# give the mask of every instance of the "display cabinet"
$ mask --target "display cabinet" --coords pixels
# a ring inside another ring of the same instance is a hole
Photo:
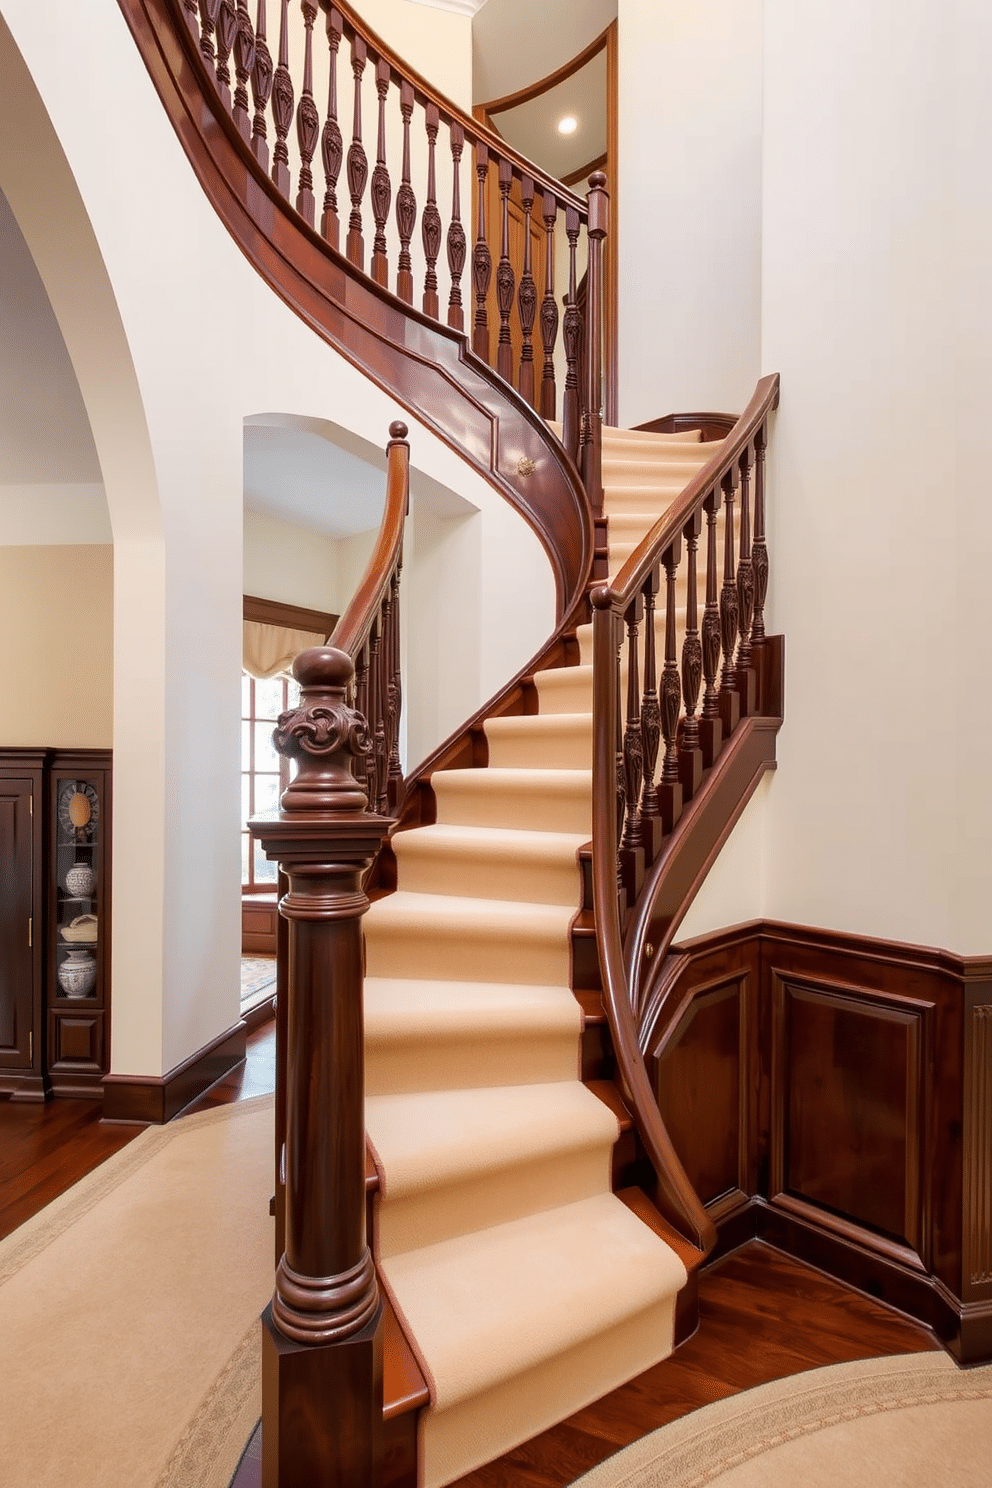
[[[45,820],[45,770],[49,752],[39,749],[0,749],[0,1091],[17,1100],[43,1100],[45,1093],[43,953],[46,935],[44,907],[44,867],[46,859]]]

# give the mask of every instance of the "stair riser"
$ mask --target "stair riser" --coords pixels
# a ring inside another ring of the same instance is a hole
[[[559,1034],[500,1039],[488,1034],[452,1041],[435,1039],[420,1045],[406,1040],[391,1046],[368,1048],[366,1052],[366,1092],[369,1096],[442,1090],[549,1083],[574,1079],[578,1070],[575,1033],[563,1039]]]
[[[591,769],[592,753],[592,731],[591,718],[583,718],[582,722],[574,727],[555,731],[523,728],[489,738],[490,766],[502,768],[546,768]]]
[[[366,928],[367,974],[371,976],[434,978],[441,980],[470,980],[474,977],[523,984],[568,985],[569,957],[567,937],[518,934],[511,942],[501,933],[457,931],[441,935],[431,922],[418,927],[385,925],[369,921]]]
[[[591,801],[589,788],[560,790],[549,780],[546,794],[524,787],[514,790],[512,781],[506,790],[492,789],[486,771],[462,772],[449,773],[479,777],[450,790],[443,774],[435,775],[432,780],[437,800],[437,818],[440,823],[589,834],[591,830]],[[584,711],[581,707],[556,711]],[[530,977],[529,981],[541,981],[540,977]]]
[[[522,902],[577,906],[580,887],[574,855],[554,862],[534,863],[522,857],[518,860],[487,858],[483,848],[478,855],[432,853],[429,857],[406,854],[399,860],[399,888],[410,891]]]

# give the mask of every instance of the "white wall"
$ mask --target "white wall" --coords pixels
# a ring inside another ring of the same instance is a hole
[[[323,344],[261,283],[224,231],[194,179],[116,6],[69,8],[55,33],[32,0],[5,0],[0,39],[5,85],[0,106],[0,181],[34,256],[77,372],[104,477],[114,539],[115,889],[113,1067],[116,1072],[160,1074],[215,1037],[237,1019],[239,985],[238,738],[242,571],[242,450],[244,417],[264,406],[311,419],[328,415],[380,446],[396,416],[410,421],[414,459],[440,483],[469,490],[479,510],[504,504],[486,483]],[[542,628],[519,654],[519,632],[508,639],[505,675],[517,669],[550,631],[554,607],[552,573],[535,536],[509,512],[533,561],[523,571],[543,599]],[[482,553],[482,564],[506,565],[499,543]],[[154,221],[140,183],[155,182]],[[478,636],[485,653],[500,643]],[[88,58],[84,84],[77,62]]]
[[[700,409],[739,412],[745,405],[760,374],[761,54],[762,0],[702,0],[688,7],[683,0],[619,0],[619,266],[620,422],[629,426],[670,412]]]
[[[244,594],[339,614],[342,598],[339,575],[341,545],[339,541],[261,512],[244,510],[243,588]]]

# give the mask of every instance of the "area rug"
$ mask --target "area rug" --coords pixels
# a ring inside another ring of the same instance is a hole
[[[275,995],[276,969],[276,958],[272,956],[243,955],[241,959],[241,984],[240,1001],[243,1012],[255,1003],[268,991],[270,995]]]
[[[78,1488],[192,1488],[228,1482],[260,1412],[260,1314],[270,1297],[273,1277],[273,1232],[268,1210],[273,1168],[273,1097],[269,1094],[150,1129],[0,1243],[0,1480],[15,1486],[71,1483]]]
[[[992,1365],[963,1371],[944,1353],[922,1353],[835,1365],[788,1377],[707,1406],[637,1441],[578,1480],[577,1488],[795,1488],[933,1488],[987,1488],[992,1481]]]

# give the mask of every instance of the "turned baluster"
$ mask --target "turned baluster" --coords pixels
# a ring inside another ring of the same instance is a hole
[[[232,52],[237,31],[238,20],[234,0],[220,0],[217,16],[217,82],[221,98],[226,110],[230,111],[232,105],[230,83],[229,59]]]
[[[466,235],[460,218],[460,166],[464,144],[464,132],[461,124],[453,123],[450,128],[450,142],[453,166],[452,215],[447,234],[446,250],[451,281],[447,320],[449,326],[460,331],[464,331],[464,315],[460,283],[466,257],[467,247]]]
[[[644,684],[641,708],[641,729],[643,776],[640,810],[641,826],[641,840],[648,863],[654,860],[660,848],[662,829],[654,780],[661,735],[660,705],[657,691],[655,619],[658,584],[658,570],[654,567],[643,584],[644,610]]]
[[[221,0],[199,0],[199,6],[201,23],[200,38],[200,50],[212,76],[216,79],[216,63],[213,39]]]
[[[255,57],[255,40],[247,7],[247,0],[237,0],[236,31],[234,42],[234,53],[236,84],[233,107],[233,118],[239,132],[246,141],[250,141],[251,131],[248,88]]]
[[[541,307],[541,329],[544,358],[542,372],[540,410],[542,417],[552,420],[556,418],[557,404],[554,355],[559,323],[559,317],[555,293],[554,254],[554,234],[557,217],[557,201],[553,193],[545,188],[542,193],[542,217],[545,229],[545,291]]]
[[[670,832],[682,813],[683,791],[680,777],[677,735],[681,702],[681,687],[676,657],[676,583],[678,566],[681,556],[681,541],[677,540],[662,556],[666,577],[666,610],[665,657],[661,683],[661,725],[665,751],[658,790],[659,808],[664,831]]]
[[[183,0],[183,5],[184,13],[187,23],[193,37],[199,42],[199,21],[197,0]]]
[[[303,652],[293,665],[302,690],[299,708],[282,716],[274,738],[279,752],[298,762],[298,772],[283,796],[278,817],[249,824],[269,858],[277,860],[289,880],[279,908],[286,932],[280,968],[280,1014],[285,1017],[285,1080],[281,1091],[285,1136],[285,1246],[276,1270],[274,1296],[262,1319],[263,1474],[267,1484],[379,1483],[382,1458],[382,1306],[366,1232],[363,1022],[361,916],[369,906],[361,882],[388,829],[388,820],[369,814],[367,798],[350,767],[368,752],[365,720],[345,702],[354,667],[346,654],[330,647]],[[299,1422],[312,1420],[315,1400],[320,1402],[320,1429],[301,1430]]]
[[[386,738],[388,703],[388,687],[387,672],[388,642],[387,628],[390,600],[388,591],[379,613],[373,646],[373,667],[376,673],[376,703],[373,751],[375,790],[375,809],[381,813],[385,812],[387,803],[388,753]]]
[[[640,706],[640,690],[638,668],[638,636],[642,607],[639,595],[625,615],[628,664],[626,718],[623,740],[624,784],[627,807],[624,827],[620,846],[628,853],[640,848],[640,815],[638,806],[644,772]]]
[[[347,258],[360,269],[364,269],[364,244],[361,205],[368,174],[368,163],[362,140],[362,76],[367,62],[367,50],[365,40],[356,32],[353,38],[351,51],[354,88],[353,137],[347,153],[347,173],[352,206],[346,243]]]
[[[277,138],[273,153],[272,180],[282,195],[288,198],[291,186],[287,138],[293,120],[294,106],[294,90],[288,66],[288,0],[281,0],[281,14],[279,52],[279,61],[274,74],[272,97],[272,108]]]
[[[378,779],[376,761],[376,734],[381,715],[381,703],[379,657],[379,627],[381,615],[377,615],[372,624],[368,639],[368,665],[367,710],[368,732],[371,743],[371,750],[366,759],[367,781],[370,806],[374,807],[378,792]]]
[[[708,768],[713,764],[722,746],[723,733],[718,690],[716,686],[720,654],[720,620],[718,604],[717,555],[717,541],[716,524],[720,501],[718,488],[714,487],[704,501],[707,529],[706,599],[702,625],[702,665],[705,687],[700,720],[700,737],[704,766]]]
[[[439,304],[436,265],[440,250],[442,231],[442,222],[436,199],[436,145],[439,129],[439,112],[436,104],[428,103],[426,110],[426,129],[428,140],[428,169],[427,200],[421,221],[422,239],[426,263],[423,300],[423,311],[435,319],[439,319]]]
[[[380,58],[376,67],[376,87],[378,99],[378,123],[376,165],[373,170],[371,185],[371,197],[375,226],[371,270],[373,280],[384,287],[388,287],[388,266],[386,246],[385,227],[392,198],[390,177],[386,163],[386,134],[385,111],[391,73],[389,64]]]
[[[626,789],[626,776],[623,745],[621,668],[622,626],[618,626],[616,631],[614,688],[616,797],[616,867],[618,896],[624,892],[625,882],[623,869],[625,859],[621,845],[628,804]]]
[[[737,691],[734,658],[737,639],[739,610],[736,580],[734,530],[735,473],[732,468],[725,473],[722,481],[724,505],[724,560],[723,583],[720,595],[720,617],[723,660],[720,694],[720,710],[725,736],[730,736],[740,719],[740,697]]]
[[[487,308],[486,304],[492,269],[492,260],[486,234],[486,207],[489,154],[487,145],[479,140],[476,146],[476,172],[478,183],[477,197],[478,205],[476,244],[473,253],[473,274],[476,304],[473,338],[473,350],[485,362],[489,363],[489,333]]]
[[[758,692],[764,707],[765,628],[764,611],[768,582],[768,557],[765,536],[765,462],[766,430],[763,424],[755,438],[755,491],[754,536],[752,559],[754,582],[754,610],[751,631],[752,654],[758,673]]]
[[[321,151],[325,182],[325,191],[321,221],[321,235],[335,248],[339,247],[339,219],[336,187],[343,158],[343,140],[338,118],[337,93],[337,60],[343,29],[341,12],[332,6],[328,11],[325,26],[329,50],[329,75],[327,115],[321,137]]]
[[[582,319],[577,300],[576,259],[580,223],[577,209],[566,207],[566,233],[568,241],[569,267],[569,286],[563,324],[563,340],[566,357],[566,377],[563,401],[563,444],[573,459],[578,460],[580,437],[580,416],[578,366],[582,331]]]
[[[401,109],[403,131],[402,180],[397,194],[396,217],[401,246],[398,260],[397,295],[408,304],[413,304],[413,280],[410,244],[416,221],[417,202],[411,183],[410,138],[410,128],[414,105],[414,91],[412,85],[404,79],[401,83]],[[433,148],[430,168],[433,173]],[[435,138],[438,127],[435,122]],[[438,223],[438,244],[440,227]]]
[[[268,105],[273,83],[273,64],[266,38],[266,0],[258,0],[255,33],[254,58],[251,77],[252,96],[254,109],[251,144],[254,155],[263,169],[267,171],[269,166],[269,154],[265,113]]]
[[[317,13],[316,0],[302,0],[301,7],[305,25],[304,75],[302,91],[296,114],[297,138],[301,160],[296,201],[296,209],[312,228],[315,218],[315,200],[313,190],[312,162],[317,146],[320,127],[319,113],[313,98],[312,52],[313,28]]]
[[[403,775],[399,752],[399,728],[402,705],[402,691],[400,645],[400,587],[402,564],[399,560],[391,582],[392,598],[392,638],[389,683],[390,742],[388,769],[388,799],[390,812],[394,810],[398,802]]]
[[[683,535],[687,544],[687,593],[686,628],[682,649],[681,670],[684,713],[679,735],[679,772],[685,800],[690,800],[698,789],[702,779],[703,758],[700,742],[700,728],[696,713],[702,676],[702,651],[698,630],[697,573],[697,547],[702,525],[702,512],[698,508],[683,528]]]
[[[737,570],[737,588],[739,615],[739,640],[736,663],[737,686],[742,714],[748,717],[755,712],[756,678],[751,662],[751,631],[754,603],[754,577],[752,559],[750,520],[750,495],[751,449],[749,445],[741,454],[739,463],[741,482],[740,511],[740,549]]]
[[[536,287],[532,272],[532,250],[531,235],[532,213],[535,193],[533,179],[524,173],[521,178],[521,200],[524,211],[524,257],[522,274],[518,290],[518,308],[522,337],[522,344],[518,386],[521,394],[532,407],[535,402],[535,386],[532,335],[537,303]]]
[[[513,373],[510,320],[515,288],[515,279],[509,252],[509,195],[512,184],[512,165],[508,160],[500,159],[498,175],[501,205],[501,237],[500,256],[496,274],[497,301],[500,319],[496,370],[505,380],[512,382]]]
[[[361,713],[363,717],[368,718],[369,658],[369,647],[367,639],[360,650],[356,663],[356,673],[354,683],[354,705],[357,711]],[[367,773],[367,756],[362,758],[359,778],[365,780]]]
[[[603,244],[607,231],[609,215],[609,201],[604,173],[596,172],[589,179],[587,236],[589,257],[587,280],[588,289],[586,311],[586,377],[585,402],[582,419],[582,472],[587,495],[592,510],[596,515],[602,512],[602,331],[603,309]]]

